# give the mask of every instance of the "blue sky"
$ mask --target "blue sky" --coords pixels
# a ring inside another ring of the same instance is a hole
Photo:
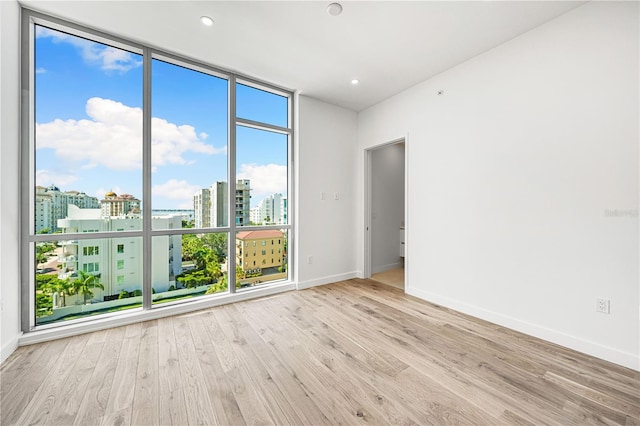
[[[142,199],[142,56],[41,27],[37,27],[35,48],[36,92],[36,184],[46,186],[53,184],[63,190],[78,190],[101,199],[106,191],[128,193]],[[154,59],[152,67],[152,209],[175,209],[192,208],[192,196],[200,188],[207,187],[219,180],[227,181],[227,81],[222,79]],[[279,134],[237,127],[237,178],[251,179],[253,207],[266,196],[278,192],[286,194],[287,137]],[[237,85],[237,116],[287,127],[287,99],[242,85]]]

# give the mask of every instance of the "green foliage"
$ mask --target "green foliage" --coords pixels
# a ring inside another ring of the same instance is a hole
[[[176,287],[174,285],[170,285],[168,289],[168,291],[172,291],[176,290]]]
[[[142,290],[138,289],[137,289],[133,291],[133,296],[136,297],[142,296]]]
[[[227,256],[227,241],[226,234],[216,233],[200,235],[192,234],[182,235],[182,251],[183,259],[189,261],[193,261],[198,269],[205,269],[211,263],[223,263]]]
[[[44,290],[48,287],[49,289],[55,282],[60,280],[56,275],[44,274],[35,274],[35,280],[36,290]]]
[[[58,307],[62,307],[66,306],[66,295],[74,294],[74,288],[68,279],[61,280],[55,275],[36,275],[36,289],[50,295],[57,294],[58,296]]]
[[[47,262],[49,253],[53,252],[56,248],[56,243],[48,243],[40,243],[35,246],[36,252],[36,262],[39,264]]]
[[[218,281],[218,282],[210,286],[205,293],[206,294],[212,294],[226,291],[228,287],[228,283],[227,276],[225,273]]]
[[[199,286],[208,284],[212,282],[212,280],[205,270],[196,270],[192,271],[185,272],[177,276],[176,280],[184,287],[189,288],[193,288]]]
[[[119,294],[118,299],[122,299],[129,298],[130,296],[129,292],[122,290]]]
[[[83,294],[83,304],[86,304],[87,300],[94,296],[93,289],[98,288],[104,290],[104,285],[99,282],[99,278],[97,276],[83,272],[84,271],[78,271],[78,277],[71,283],[75,294]]]
[[[53,312],[53,300],[50,294],[42,293],[36,293],[36,317],[50,316]]]

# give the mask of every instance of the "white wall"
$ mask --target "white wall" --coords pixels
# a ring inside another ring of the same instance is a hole
[[[360,157],[365,148],[407,135],[408,179],[408,293],[639,370],[639,240],[638,236],[639,158],[639,36],[638,3],[591,2],[359,114]],[[611,299],[611,315],[595,313],[595,298]],[[362,241],[362,205],[358,206],[358,240]],[[362,189],[362,167],[358,173]]]
[[[296,189],[297,215],[297,235],[296,260],[298,264],[298,287],[303,288],[355,277],[357,260],[356,229],[356,207],[361,200],[357,200],[356,173],[357,168],[355,164],[357,141],[357,116],[355,112],[300,95],[299,104],[298,143],[295,150],[298,176],[298,185]],[[325,199],[320,198],[324,191]],[[338,200],[334,199],[337,192]]]
[[[12,0],[0,1],[0,177],[0,200],[2,200],[0,212],[0,362],[5,360],[17,346],[20,331],[19,244],[19,168],[19,83],[19,31],[20,13],[18,3]]]
[[[371,270],[373,274],[402,266],[402,259],[400,255],[400,228],[404,223],[404,207],[405,151],[403,142],[372,150],[371,156]]]

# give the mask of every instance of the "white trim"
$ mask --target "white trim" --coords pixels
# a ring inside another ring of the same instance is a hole
[[[0,352],[0,364],[1,364],[18,348],[19,344],[19,335],[16,335],[8,342],[3,346]]]
[[[354,271],[346,273],[329,276],[298,283],[297,287],[298,291],[316,286],[324,285],[347,280],[355,278],[361,278],[362,273],[358,271]]]
[[[463,302],[445,297],[426,291],[413,288],[409,286],[405,288],[406,293],[419,298],[489,322],[553,343],[635,370],[640,372],[640,355],[622,351],[552,329],[524,321]]]
[[[388,264],[375,267],[372,270],[372,274],[374,274],[384,272],[390,270],[399,268],[403,266],[403,262],[396,262],[394,263]]]
[[[204,300],[197,300],[187,303],[155,308],[145,311],[140,310],[135,312],[125,313],[114,317],[104,318],[97,318],[92,321],[25,333],[16,341],[19,346],[37,343],[101,330],[130,324],[182,314],[226,304],[282,293],[288,291],[295,290],[295,284],[291,282],[286,282],[281,284],[277,284],[248,290],[243,290],[233,294],[221,295],[215,298],[208,298]]]

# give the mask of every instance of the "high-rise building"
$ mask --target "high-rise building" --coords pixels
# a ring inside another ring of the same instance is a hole
[[[140,200],[129,194],[117,195],[115,192],[111,191],[106,193],[104,199],[100,201],[101,214],[103,218],[117,217],[129,215],[140,215]]]
[[[229,226],[228,215],[228,183],[223,181],[217,181],[208,188],[203,188],[196,193],[193,198],[195,227],[199,228],[218,227]],[[236,185],[235,206],[235,219],[237,225],[249,225],[250,221],[250,180],[246,179],[244,180],[238,180]]]
[[[206,188],[203,188],[196,193],[193,197],[194,215],[194,226],[197,228],[203,228],[210,227],[210,217],[211,203],[210,190]]]
[[[214,227],[221,227],[228,226],[228,186],[227,182],[219,181],[210,186],[211,202],[210,208],[211,226]]]
[[[278,192],[277,194],[272,194],[261,201],[256,208],[252,209],[252,216],[251,221],[258,224],[287,224],[287,198]]]
[[[88,196],[86,193],[77,191],[69,191],[61,192],[58,187],[52,185],[48,187],[36,186],[35,199],[35,215],[34,220],[35,232],[39,232],[43,230],[48,229],[53,232],[58,230],[57,221],[67,216],[68,209],[67,205],[74,205],[82,209],[96,208],[100,207],[100,203],[96,197]]]
[[[262,217],[260,205],[257,206],[250,209],[250,220],[252,224],[261,224],[262,222]]]
[[[123,237],[121,238],[100,238],[85,240],[59,241],[62,247],[61,264],[61,279],[69,276],[78,271],[94,274],[100,274],[100,282],[105,286],[105,290],[96,290],[96,299],[119,294],[123,290],[129,292],[142,289],[142,239],[138,237]],[[67,218],[58,220],[58,227],[65,233],[99,232],[142,230],[142,217],[139,215],[104,218],[102,209],[81,209],[73,205],[69,205]],[[167,291],[169,286],[174,283],[176,275],[182,273],[182,242],[181,235],[171,235],[167,236],[154,236],[152,246],[153,258],[151,279],[154,290],[158,292]],[[154,229],[180,229],[182,225],[182,215],[156,216],[152,217]]]
[[[236,225],[241,226],[246,226],[250,225],[250,179],[239,179],[236,184],[235,199],[235,215]]]

